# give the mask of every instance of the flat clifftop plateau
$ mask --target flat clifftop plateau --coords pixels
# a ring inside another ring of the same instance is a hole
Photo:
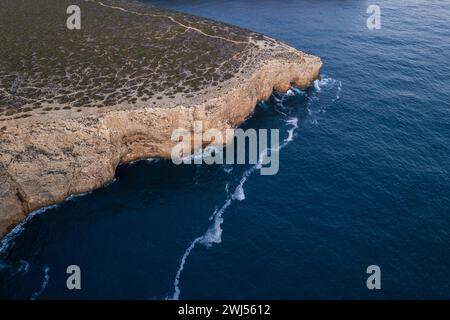
[[[191,128],[194,121],[203,120],[203,130],[213,128],[224,130],[241,124],[253,111],[258,101],[268,98],[273,90],[286,91],[292,84],[305,89],[320,75],[321,59],[299,51],[283,43],[263,35],[233,26],[185,14],[168,11],[134,1],[116,0],[23,0],[1,0],[0,6],[0,237],[34,210],[63,201],[68,195],[89,191],[100,187],[112,179],[118,164],[149,157],[169,158],[173,142],[169,139],[175,128]],[[66,25],[67,9],[71,5],[78,5],[81,10],[81,30],[69,30]]]

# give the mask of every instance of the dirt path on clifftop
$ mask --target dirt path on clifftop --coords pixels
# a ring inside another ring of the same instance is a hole
[[[253,112],[257,102],[268,98],[273,90],[286,91],[292,84],[305,89],[318,77],[322,65],[320,58],[299,51],[283,43],[251,31],[201,18],[164,10],[133,1],[29,0],[25,1],[3,0],[0,5],[0,158],[0,236],[4,235],[32,211],[62,201],[72,194],[90,191],[99,188],[113,179],[118,164],[149,157],[169,158],[173,142],[169,139],[174,129],[191,128],[194,121],[203,120],[203,131],[212,128],[222,130],[238,126]],[[80,6],[83,17],[81,30],[68,30],[65,25],[66,7],[75,4]]]

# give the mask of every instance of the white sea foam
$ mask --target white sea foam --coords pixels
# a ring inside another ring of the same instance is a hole
[[[287,120],[286,119],[286,124],[291,125],[291,127],[288,131],[288,136],[285,140],[284,143],[288,143],[292,141],[294,138],[294,134],[295,130],[298,128],[298,118],[296,117],[294,117]]]
[[[214,211],[211,215],[208,220],[211,221],[213,220],[218,211],[218,210],[217,206],[216,206]]]
[[[130,161],[126,163],[121,163],[120,166],[124,165],[128,165],[131,166],[142,161],[144,161],[150,163],[154,163],[160,161],[160,159],[158,158],[146,158],[142,159],[139,159]]]
[[[342,83],[340,80],[339,82],[336,96],[336,100],[339,100],[340,99],[340,95],[342,88]]]
[[[320,85],[319,80],[315,80],[314,83],[314,87],[317,92],[321,92],[321,88]]]
[[[284,116],[289,116],[287,114],[277,109],[275,109],[275,111],[283,115]]]
[[[304,95],[304,91],[300,90],[299,88],[293,87],[291,89],[295,94],[296,95]]]
[[[39,209],[32,212],[20,223],[13,228],[0,242],[0,257],[7,252],[12,245],[14,245],[15,239],[18,236],[22,233],[24,229],[26,224],[34,217],[43,213],[50,209],[56,208],[60,205],[57,204]],[[83,193],[75,194],[71,195],[64,200],[66,201],[70,201],[83,196],[90,194],[92,192],[85,192]],[[109,182],[104,187],[108,186],[116,181],[116,178],[114,178]]]
[[[30,271],[31,267],[30,263],[28,261],[24,260],[20,260],[16,263],[12,264],[10,264],[0,261],[0,271],[7,270],[9,270],[12,275],[16,275],[22,273],[26,273]]]
[[[292,90],[294,89],[289,89],[286,93],[287,96],[294,96],[295,94],[296,93]]]
[[[214,220],[213,224],[208,228],[204,235],[201,236],[194,239],[186,250],[181,259],[180,264],[175,277],[174,284],[174,291],[173,296],[167,299],[175,300],[179,300],[180,290],[179,285],[180,277],[187,259],[192,251],[199,242],[206,247],[210,247],[214,243],[219,243],[222,241],[221,238],[222,230],[221,226],[224,220],[222,216],[223,214],[231,203],[231,199],[228,195],[225,202],[220,209],[216,208],[212,215],[210,216],[209,220]],[[228,183],[225,188],[228,189]]]
[[[265,155],[267,155],[268,149],[265,149],[260,155],[258,163],[246,170],[244,172],[238,184],[231,195],[228,195],[220,210],[215,209],[215,210],[209,219],[214,220],[212,225],[207,230],[204,235],[196,238],[190,245],[185,252],[181,260],[174,282],[174,293],[171,299],[178,300],[180,293],[179,282],[180,284],[180,277],[187,259],[194,247],[199,243],[207,247],[211,246],[215,243],[222,243],[222,225],[224,221],[223,215],[234,200],[240,201],[245,200],[244,185],[250,175],[257,169],[261,167]],[[225,188],[228,194],[228,183]]]
[[[174,300],[178,300],[179,298],[180,292],[179,283],[181,274],[184,268],[184,267],[186,260],[190,254],[190,253],[195,246],[202,238],[203,237],[198,237],[192,242],[185,252],[181,260],[179,268],[177,271],[175,278],[174,285],[175,290],[173,295],[171,298],[167,298],[167,299]]]
[[[109,186],[117,181],[117,179],[115,176],[111,181],[106,183],[103,187],[104,188]]]
[[[233,200],[237,200],[241,201],[245,199],[245,195],[243,187],[243,185],[239,184],[236,188],[233,194],[232,193],[232,198]]]
[[[214,220],[213,224],[209,227],[205,233],[201,238],[200,243],[208,247],[209,247],[214,243],[220,243],[222,240],[221,236],[222,234],[222,230],[221,226],[224,220],[223,215],[228,207],[231,205],[232,200],[229,196],[220,209],[216,212],[214,216]]]
[[[245,194],[244,185],[248,178],[253,172],[261,167],[264,159],[267,155],[270,149],[266,149],[260,153],[258,161],[255,165],[244,171],[243,175],[230,196],[229,191],[229,183],[226,184],[225,189],[227,196],[225,201],[219,209],[216,207],[213,213],[208,219],[214,221],[203,235],[194,239],[184,253],[181,259],[180,264],[175,277],[174,284],[174,291],[173,296],[169,299],[178,300],[180,295],[180,279],[187,259],[194,248],[199,243],[207,247],[209,247],[216,243],[222,242],[222,225],[224,221],[223,217],[227,209],[232,203],[234,201],[241,201],[245,199]],[[287,132],[287,136],[283,141],[276,149],[272,149],[272,152],[280,150],[289,144],[295,137],[295,131],[298,127],[298,117],[291,117],[284,121],[290,127]],[[315,82],[314,86],[318,88],[319,93],[321,90],[320,86],[327,86],[330,82],[330,78],[326,78]],[[273,97],[276,102],[282,102],[283,98],[279,100],[274,92]],[[298,94],[302,93],[299,89],[291,89],[291,91]],[[231,172],[232,168],[230,171],[224,167],[225,172]]]
[[[127,163],[122,163],[125,165],[132,166],[138,162],[142,161],[139,159],[137,160],[128,161]]]
[[[70,201],[80,197],[82,197],[91,193],[93,192],[82,192],[84,193],[73,194],[69,196],[64,200],[66,201]]]
[[[194,247],[199,243],[207,247],[211,246],[215,243],[220,243],[222,240],[222,225],[224,221],[223,215],[231,204],[233,200],[243,201],[245,197],[243,186],[249,175],[255,170],[257,165],[255,165],[245,171],[240,181],[231,196],[228,193],[228,184],[226,184],[225,189],[227,193],[227,197],[220,209],[215,209],[209,220],[213,220],[212,224],[202,236],[198,237],[189,245],[181,259],[180,265],[176,274],[174,284],[174,295],[169,299],[178,300],[180,292],[179,284],[180,280],[180,277],[187,259]]]
[[[315,101],[319,99],[319,93],[324,89],[328,89],[332,90],[336,89],[335,97],[331,99],[331,102],[334,102],[340,99],[340,95],[342,90],[342,82],[338,80],[332,78],[325,75],[323,75],[322,79],[314,81],[314,91],[307,97],[310,105]],[[316,110],[313,109],[308,106],[307,111],[308,109],[308,115],[312,117],[308,120],[311,124],[316,125],[319,123],[316,117],[317,114],[324,113],[328,112],[326,108],[327,104],[323,104],[320,109]]]
[[[31,266],[29,262],[25,260],[20,260],[19,264],[19,268],[17,269],[17,273],[26,273],[30,270]]]
[[[33,300],[34,300],[40,296],[44,291],[45,290],[50,278],[49,273],[50,267],[46,266],[45,265],[44,272],[44,278],[43,283],[42,283],[40,288],[37,292],[33,293],[30,299]]]
[[[0,256],[1,256],[7,252],[12,245],[14,245],[15,239],[16,237],[22,233],[26,224],[34,217],[41,214],[50,209],[52,209],[58,207],[58,205],[53,205],[34,211],[27,216],[22,222],[17,225],[1,240],[0,245]]]
[[[223,148],[216,145],[209,145],[204,148],[202,148],[190,155],[188,155],[182,158],[183,163],[190,163],[193,161],[198,160],[212,156],[214,152],[214,154],[223,152]]]
[[[281,102],[281,99],[279,98],[274,94],[272,94],[273,99],[278,103]]]
[[[341,82],[329,77],[325,75],[324,74],[320,80],[316,80],[314,81],[314,85],[315,91],[320,93],[324,87],[331,87],[335,86],[336,83],[338,83],[338,91],[340,91],[339,87],[340,88],[342,84]]]

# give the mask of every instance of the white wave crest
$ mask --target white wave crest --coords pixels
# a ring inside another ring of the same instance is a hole
[[[86,192],[75,194],[73,194],[69,196],[64,200],[66,201],[70,201],[80,197],[82,197],[86,195],[93,193],[90,191],[91,192]]]
[[[30,299],[33,300],[34,300],[40,296],[44,291],[46,288],[50,278],[49,273],[50,267],[46,266],[45,265],[44,272],[44,278],[43,283],[42,283],[40,288],[37,292],[33,293]]]
[[[317,92],[321,92],[322,91],[321,89],[319,80],[315,80],[314,83],[314,87]]]
[[[287,96],[294,96],[295,94],[295,92],[291,89],[289,89],[286,93]]]

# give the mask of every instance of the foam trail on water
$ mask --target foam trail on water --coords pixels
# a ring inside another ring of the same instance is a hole
[[[199,243],[207,247],[213,246],[212,244],[221,242],[222,229],[221,226],[224,221],[223,216],[227,208],[231,205],[232,201],[236,199],[241,200],[245,199],[245,195],[243,198],[239,198],[235,197],[235,194],[239,193],[238,189],[243,190],[242,187],[247,177],[241,179],[240,184],[236,188],[232,195],[228,195],[227,199],[219,210],[216,209],[210,218],[210,220],[214,220],[212,225],[208,228],[204,235],[196,238],[192,242],[186,250],[181,259],[180,265],[178,269],[175,277],[174,286],[174,295],[169,299],[175,300],[179,300],[180,290],[179,285],[180,277],[187,259],[194,248]],[[254,165],[253,170],[256,169]],[[250,170],[245,171],[249,172]]]
[[[222,230],[221,226],[224,221],[223,215],[234,200],[240,201],[245,200],[244,185],[250,175],[257,169],[261,168],[265,156],[267,156],[269,149],[265,149],[260,155],[257,163],[245,171],[238,184],[231,195],[228,195],[223,205],[218,211],[217,208],[209,219],[214,219],[213,224],[208,229],[205,234],[194,239],[186,250],[181,259],[180,265],[177,271],[174,283],[174,292],[171,299],[178,300],[180,293],[180,279],[185,263],[191,252],[195,247],[199,243],[208,247],[215,243],[220,243],[221,241]],[[285,123],[292,126],[288,131],[288,136],[276,150],[278,151],[294,139],[294,132],[298,127],[298,117],[287,119]],[[227,195],[228,193],[228,183],[226,186]]]
[[[269,149],[273,152],[278,152],[292,141],[294,140],[295,135],[295,131],[298,127],[298,117],[290,117],[284,122],[291,127],[287,131],[288,135],[278,147],[265,149],[264,151],[260,153],[257,163],[245,171],[244,172],[239,182],[231,194],[228,193],[229,184],[227,183],[225,187],[227,197],[220,209],[215,208],[214,212],[209,218],[209,220],[214,220],[212,224],[203,235],[194,239],[184,253],[181,259],[180,264],[175,277],[174,284],[174,293],[170,299],[178,300],[180,295],[180,280],[183,269],[188,257],[197,244],[201,244],[208,247],[215,243],[220,243],[222,240],[221,236],[223,231],[221,227],[224,221],[223,215],[234,200],[241,201],[245,199],[244,185],[248,178],[256,169],[260,169],[262,167],[264,158],[268,155]],[[321,90],[321,86],[325,86],[334,81],[336,81],[330,78],[326,78],[319,81],[314,81],[314,86],[319,93]],[[298,89],[292,88],[290,94],[299,94],[303,95],[304,93]],[[280,99],[278,99],[274,93],[273,97],[277,103],[277,105],[281,104],[285,96]],[[280,114],[287,116],[284,112]],[[227,173],[230,172],[224,168]]]
[[[27,273],[29,271],[31,267],[29,262],[25,260],[20,260],[19,264],[19,268],[18,268],[16,273]]]
[[[199,237],[195,239],[194,240],[187,249],[182,257],[180,265],[175,277],[174,286],[175,290],[173,295],[171,299],[174,300],[178,300],[180,295],[179,282],[181,274],[184,268],[184,265],[190,253],[195,246],[202,238],[203,237]]]
[[[213,243],[219,243],[222,241],[221,237],[222,233],[222,229],[221,226],[224,220],[223,215],[228,207],[229,207],[232,201],[229,197],[227,199],[221,208],[216,213],[214,216],[214,220],[213,224],[209,227],[205,234],[201,237],[200,242],[202,244],[206,246],[206,247],[210,247]]]
[[[208,220],[211,221],[213,220],[218,211],[218,210],[217,206],[214,211],[211,216],[210,216]]]
[[[334,100],[338,100],[340,99],[340,95],[342,88],[342,83],[343,82],[339,81],[338,90],[337,89],[336,99]]]
[[[42,283],[40,288],[37,292],[33,293],[30,299],[33,300],[34,300],[40,296],[44,291],[45,290],[50,278],[49,273],[50,267],[46,266],[45,265],[44,274],[44,278],[43,283]]]
[[[288,136],[283,143],[288,143],[292,141],[294,137],[294,133],[295,131],[298,127],[298,119],[299,118],[295,117],[287,120],[286,123],[292,126],[288,131]]]

